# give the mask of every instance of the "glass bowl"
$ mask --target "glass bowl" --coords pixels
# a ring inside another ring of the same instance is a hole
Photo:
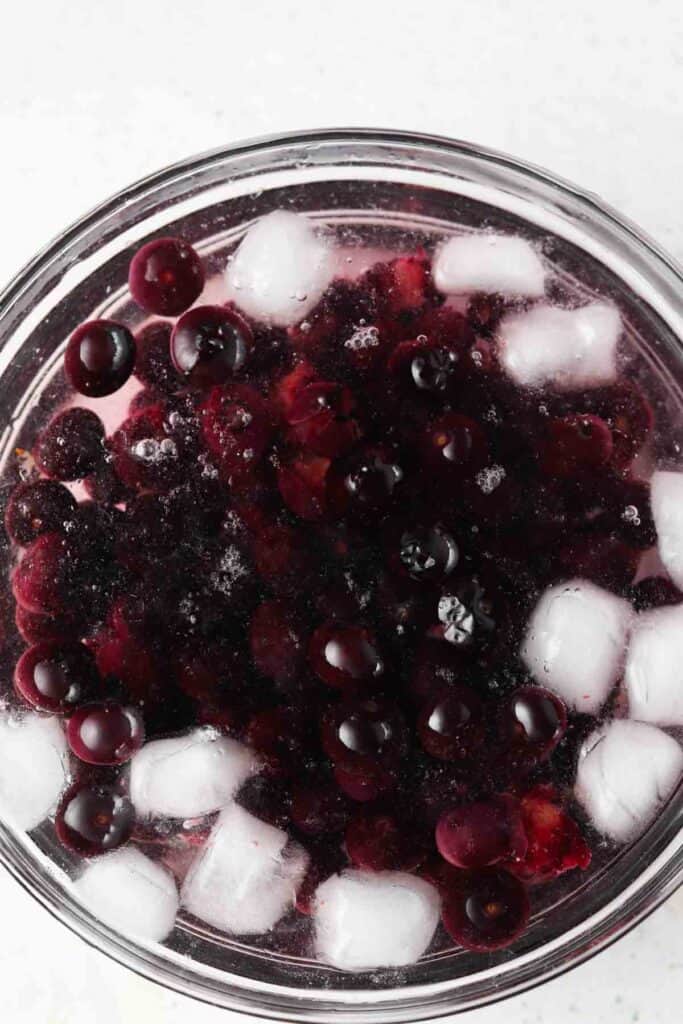
[[[10,284],[0,298],[0,408],[2,412],[1,469],[60,397],[62,347],[75,324],[95,316],[134,317],[126,287],[127,265],[134,250],[154,234],[179,234],[198,246],[209,268],[216,269],[254,218],[281,206],[303,211],[343,232],[364,222],[389,235],[409,222],[421,233],[442,229],[454,220],[477,223],[486,203],[488,223],[503,229],[523,225],[526,235],[553,235],[562,240],[563,256],[617,298],[629,322],[657,341],[648,353],[672,383],[683,377],[683,277],[673,261],[650,240],[596,198],[542,171],[502,155],[449,139],[374,130],[330,130],[255,140],[189,159],[137,183],[92,211],[48,246]],[[408,968],[355,975],[270,950],[267,943],[242,943],[183,920],[163,946],[135,942],[111,930],[77,902],[69,890],[70,861],[57,844],[49,821],[28,836],[0,821],[0,857],[10,872],[43,906],[93,946],[153,981],[219,1006],[288,1021],[415,1021],[480,1006],[553,977],[613,942],[672,893],[683,877],[683,793],[680,789],[648,831],[627,848],[598,850],[593,870],[576,888],[560,879],[549,896],[537,901],[529,930],[511,949],[484,956],[443,948]]]

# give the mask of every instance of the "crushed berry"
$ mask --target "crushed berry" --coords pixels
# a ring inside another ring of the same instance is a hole
[[[414,823],[400,822],[390,814],[361,812],[355,815],[345,831],[345,844],[348,855],[353,865],[359,868],[375,871],[390,870],[414,871],[427,856],[428,846],[426,842],[416,829]]]
[[[351,392],[338,384],[329,382],[315,382],[307,385],[298,391],[287,414],[287,421],[290,425],[289,436],[292,442],[319,455],[333,458],[347,453],[361,436],[360,426],[353,416],[355,403]]]
[[[546,882],[567,871],[577,868],[584,870],[590,865],[591,851],[577,824],[562,807],[557,791],[551,785],[538,785],[521,797],[521,809],[524,828],[528,842],[527,852],[520,857],[514,858],[505,866],[520,879],[533,883]]]

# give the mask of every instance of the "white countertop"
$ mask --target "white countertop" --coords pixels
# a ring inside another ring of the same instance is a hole
[[[0,203],[0,284],[10,277],[39,247],[88,208],[135,179],[191,153],[250,136],[299,128],[352,125],[404,128],[456,136],[504,150],[545,167],[603,196],[683,261],[681,190],[683,179],[683,8],[678,0],[628,4],[620,0],[476,0],[373,0],[299,2],[259,0],[121,0],[110,4],[89,0],[29,0],[13,5],[4,26],[0,79],[0,135],[3,145]],[[51,919],[6,876],[0,874],[0,900],[4,922],[0,974],[4,1020],[16,1024],[219,1024],[230,1016],[154,987],[95,953]],[[458,1019],[482,1024],[672,1024],[679,1019],[683,984],[683,895],[679,894],[621,942],[589,963],[535,992]]]

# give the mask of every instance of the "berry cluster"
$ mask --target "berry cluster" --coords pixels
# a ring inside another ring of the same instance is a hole
[[[108,437],[97,413],[75,406],[58,413],[35,441],[34,457],[42,476],[16,486],[6,509],[6,531],[23,553],[12,577],[17,629],[29,646],[16,664],[15,689],[32,708],[67,717],[66,739],[84,770],[59,807],[56,830],[62,843],[87,856],[115,848],[135,834],[134,809],[109,767],[124,764],[147,738],[205,723],[242,738],[262,754],[267,775],[246,784],[238,799],[261,818],[286,825],[309,849],[312,867],[296,904],[306,914],[315,885],[342,865],[421,872],[442,890],[444,925],[457,943],[484,951],[508,944],[524,928],[529,912],[527,887],[589,863],[590,850],[562,801],[582,721],[525,675],[515,653],[531,606],[543,588],[571,572],[630,596],[639,608],[668,602],[672,596],[632,581],[639,553],[654,542],[647,486],[631,477],[630,466],[654,426],[651,405],[633,380],[585,392],[524,394],[499,370],[493,334],[506,305],[501,296],[473,295],[465,313],[443,304],[421,251],[375,265],[355,282],[335,280],[306,321],[286,331],[250,321],[233,305],[195,306],[205,282],[201,261],[190,245],[174,238],[144,245],[130,263],[131,297],[153,318],[134,336],[125,325],[103,320],[82,324],[71,337],[65,354],[65,372],[75,391],[92,398],[114,394],[133,373],[141,385],[119,427]],[[64,483],[82,479],[90,499],[77,503]]]

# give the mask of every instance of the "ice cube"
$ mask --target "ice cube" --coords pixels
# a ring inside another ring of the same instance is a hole
[[[328,242],[317,234],[311,221],[306,216],[286,211],[275,211],[259,219],[247,232],[237,251],[227,265],[225,275],[229,296],[248,316],[279,326],[288,326],[301,321],[316,304],[334,275],[334,261],[332,249]]]
[[[239,934],[261,934],[269,931],[292,906],[297,890],[305,875],[309,859],[307,853],[283,831],[258,819],[235,803],[221,813],[205,847],[191,866],[182,889],[182,902],[193,915],[224,931]]]
[[[607,698],[621,670],[632,612],[630,605],[622,599],[585,580],[576,579],[550,587],[542,596],[531,616],[521,650],[522,659],[538,683],[558,693],[571,709],[590,714],[597,713]]]
[[[621,843],[633,838],[645,829],[674,790],[683,770],[683,750],[675,739],[653,725],[629,720],[615,720],[595,731],[584,741],[579,756],[575,794],[599,832]]]
[[[683,725],[683,681],[681,673],[683,662],[683,603],[642,613],[635,618],[626,661],[625,682],[629,700],[629,713],[631,717],[640,721],[666,726]]]
[[[258,759],[252,750],[237,741],[221,735],[210,729],[197,729],[181,736],[153,741],[146,744],[133,757],[130,768],[130,795],[139,816],[193,818],[210,813],[225,806],[248,776],[258,769]]]
[[[457,236],[449,240],[436,251],[433,267],[434,280],[438,290],[447,294],[459,294],[471,292],[492,292],[515,296],[540,297],[544,295],[545,275],[543,264],[533,246],[522,237],[490,233],[486,234]]]
[[[564,389],[597,387],[614,381],[617,374],[617,345],[621,332],[621,319],[615,307],[605,302],[595,302],[576,309],[568,310],[546,304],[540,304],[528,311],[507,314],[500,322],[497,333],[498,348],[503,367],[518,384],[529,387],[536,387],[552,383],[557,388]]]
[[[317,953],[321,960],[343,970],[365,970],[383,967],[400,967],[417,961],[429,946],[439,920],[440,898],[436,889],[424,880],[403,872],[347,870],[326,880],[317,890],[314,903],[314,916]]]
[[[150,941],[162,941],[173,928],[179,901],[175,882],[171,874],[133,847],[126,847],[105,855],[89,863],[82,874],[74,883],[74,889],[79,899],[105,923],[125,935]]]
[[[19,719],[6,714],[0,715],[0,812],[7,817],[19,828],[29,831],[38,826],[52,811],[65,785],[68,767],[67,746],[63,729],[58,718],[28,712]]]
[[[683,472],[671,471],[657,471],[651,477],[651,505],[658,538],[658,547],[661,560],[674,582],[679,588],[683,588]]]

